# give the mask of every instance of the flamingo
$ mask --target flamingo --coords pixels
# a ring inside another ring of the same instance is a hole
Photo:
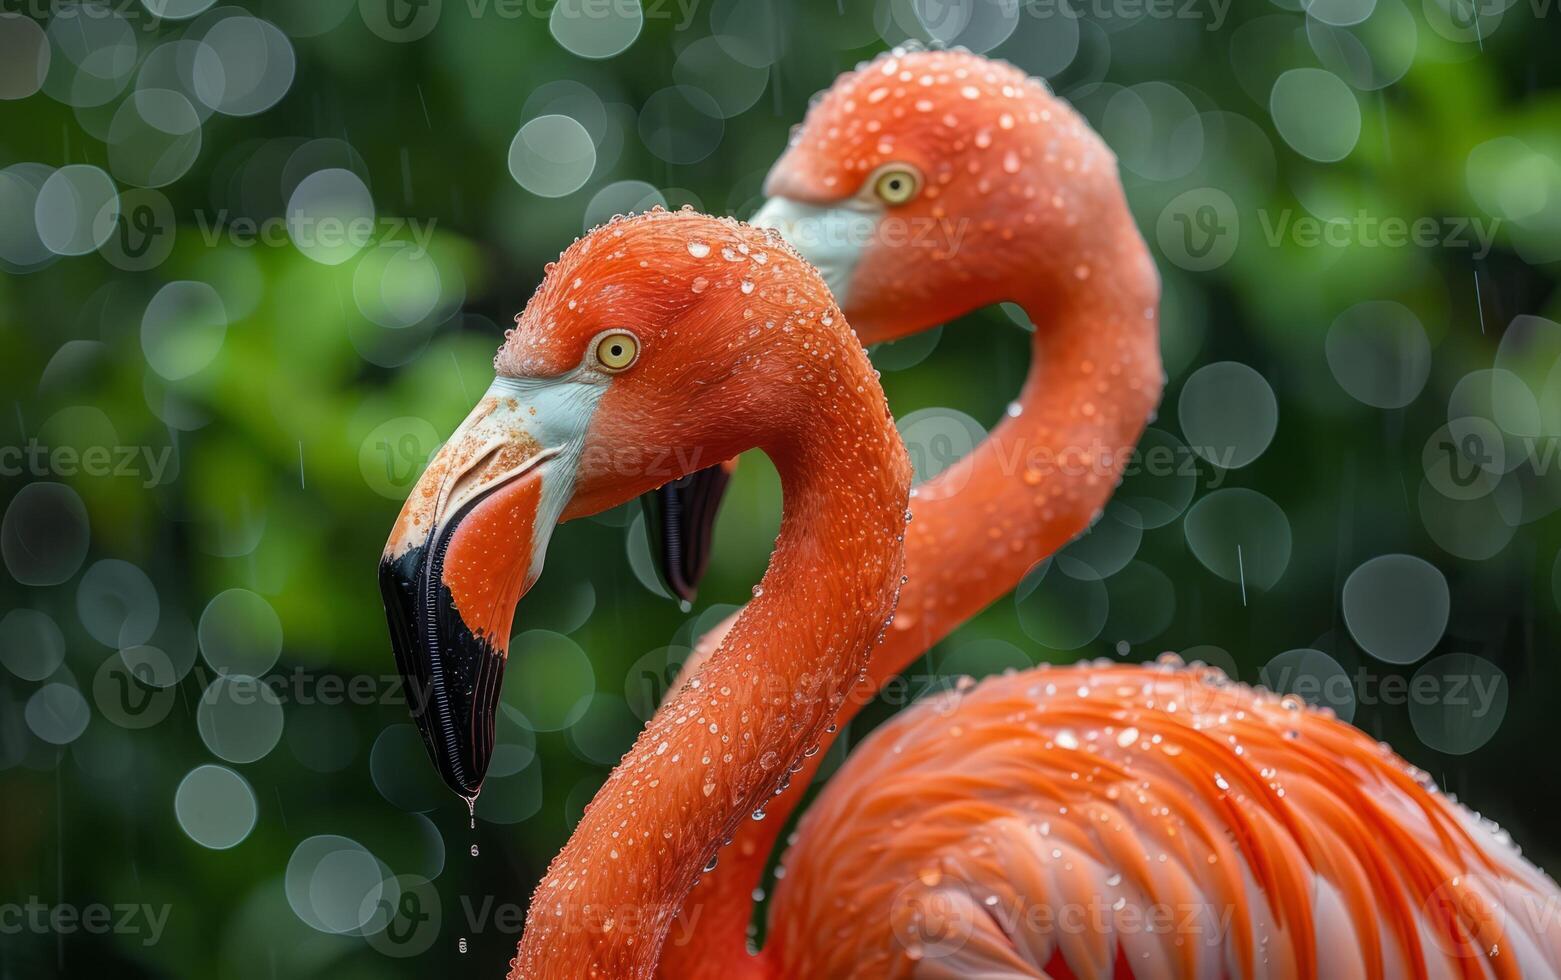
[[[498,352],[492,386],[420,476],[392,529],[379,571],[396,656],[411,690],[428,693],[413,713],[435,766],[452,790],[475,799],[493,747],[494,710],[516,603],[539,576],[551,530],[558,522],[602,511],[684,474],[675,470],[761,448],[781,473],[785,503],[778,543],[754,598],[700,674],[647,726],[599,791],[533,896],[511,975],[526,978],[647,978],[654,970],[662,938],[689,889],[735,826],[760,806],[790,762],[816,744],[892,614],[902,575],[911,466],[869,362],[819,275],[772,232],[688,212],[658,212],[612,222],[578,240],[552,265]]]
[[[775,977],[1555,976],[1561,961],[1561,900],[1553,883],[1521,858],[1505,837],[1438,793],[1427,777],[1363,734],[1295,700],[1230,683],[1216,670],[1164,661],[1150,668],[1092,664],[1011,674],[903,712],[860,746],[802,819],[774,891],[768,945],[756,956],[747,950],[753,900],[776,840],[823,756],[799,758],[760,820],[742,825],[721,864],[695,887],[661,959],[661,976],[685,980]],[[1031,371],[1009,414],[971,455],[915,492],[906,549],[907,580],[891,630],[827,731],[824,747],[879,686],[1085,528],[1103,507],[1159,397],[1158,276],[1125,203],[1112,154],[1077,113],[1015,67],[965,52],[893,50],[841,77],[813,106],[769,176],[757,223],[778,228],[819,267],[864,343],[892,340],[997,301],[1017,301],[1035,325]],[[1144,915],[1180,908],[1188,929],[1145,930]],[[702,641],[679,680],[698,676],[726,625]],[[1056,912],[1094,909],[1085,929],[1058,927]],[[696,509],[709,522],[708,488],[695,483]]]

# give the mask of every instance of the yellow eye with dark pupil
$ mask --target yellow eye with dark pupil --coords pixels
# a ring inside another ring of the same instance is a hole
[[[919,183],[915,174],[906,170],[896,170],[884,173],[876,181],[875,192],[885,202],[892,205],[902,204],[911,199],[917,192]]]
[[[620,371],[633,364],[638,355],[638,341],[632,335],[625,333],[614,333],[604,336],[598,343],[596,349],[597,360],[604,369],[611,371]]]

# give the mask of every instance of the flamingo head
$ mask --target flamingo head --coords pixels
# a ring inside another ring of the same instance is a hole
[[[495,358],[496,378],[478,404],[432,460],[407,499],[381,558],[380,579],[394,646],[424,741],[445,783],[468,800],[476,797],[491,755],[496,707],[516,603],[539,576],[552,528],[561,521],[602,511],[676,480],[722,468],[717,464],[755,446],[783,448],[789,422],[809,413],[808,393],[794,381],[797,368],[856,346],[824,283],[775,233],[690,212],[658,212],[605,224],[572,245],[549,270]],[[708,529],[688,520],[674,526],[673,545],[693,549]]]
[[[752,222],[777,229],[820,269],[864,343],[895,339],[997,301],[1018,300],[1034,306],[1078,288],[1079,269],[1115,258],[1113,238],[1123,230],[1116,217],[1126,215],[1113,154],[1073,109],[1050,94],[1045,83],[1006,63],[959,51],[896,50],[841,76],[813,105],[765,182],[767,202]],[[1028,295],[1014,295],[1017,283]]]

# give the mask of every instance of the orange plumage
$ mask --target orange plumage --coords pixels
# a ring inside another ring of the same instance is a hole
[[[768,945],[755,957],[745,950],[752,898],[779,832],[821,759],[802,758],[764,821],[742,826],[717,870],[694,888],[661,959],[660,976],[689,980],[773,977],[1548,977],[1561,975],[1561,892],[1499,833],[1444,796],[1390,750],[1321,711],[1225,680],[1216,670],[1165,665],[1141,668],[1098,664],[997,677],[903,712],[860,745],[802,820],[772,901]],[[1159,396],[1158,279],[1120,191],[1112,155],[1075,112],[1014,68],[962,52],[892,52],[841,77],[816,105],[771,175],[768,191],[813,205],[862,205],[872,175],[903,160],[927,176],[921,196],[884,214],[898,222],[964,222],[959,247],[917,249],[881,235],[866,246],[843,287],[842,307],[865,341],[890,340],[999,299],[1019,302],[1036,325],[1031,373],[1011,412],[970,456],[917,491],[906,544],[907,581],[892,631],[835,720],[842,725],[890,677],[1085,528],[1107,499]],[[695,678],[723,632],[716,630],[684,673]]]

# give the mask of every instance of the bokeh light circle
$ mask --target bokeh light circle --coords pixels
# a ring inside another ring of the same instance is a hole
[[[588,706],[580,718],[568,731],[569,743],[576,753],[588,762],[609,767],[616,764],[631,745],[643,726],[630,709],[624,698],[615,694],[599,693],[592,697]]]
[[[714,0],[709,13],[710,31],[735,60],[750,67],[766,68],[777,63],[787,51],[789,38],[787,10],[787,0]]]
[[[1361,132],[1361,110],[1356,97],[1345,82],[1331,72],[1316,68],[1294,68],[1285,72],[1275,81],[1270,95],[1269,106],[1275,125],[1284,141],[1302,155],[1318,162],[1335,162],[1348,156],[1354,148]]]
[[[592,59],[603,59],[615,56],[628,49],[638,37],[643,27],[644,13],[639,3],[601,3],[594,0],[558,0],[549,15],[549,31],[559,45],[577,56]]]
[[[202,13],[215,4],[216,0],[139,0],[149,12],[160,19],[169,20],[181,20],[190,18]]]
[[[402,809],[413,812],[426,812],[434,809],[449,797],[448,791],[437,778],[420,735],[412,724],[397,723],[388,726],[377,736],[370,752],[369,769],[374,786],[388,802]]]
[[[999,638],[979,638],[957,642],[938,661],[938,673],[947,679],[967,676],[977,679],[1000,675],[1009,670],[1026,670],[1033,666],[1030,657],[1013,644]]]
[[[376,228],[376,211],[373,197],[362,179],[345,168],[326,168],[310,174],[298,183],[288,200],[286,214],[288,234],[296,248],[309,258],[324,265],[338,265],[349,260],[370,243]]]
[[[35,212],[38,196],[54,169],[39,163],[19,163],[0,170],[0,267],[7,271],[26,272],[47,262],[55,257],[38,236]]]
[[[162,286],[148,304],[141,323],[141,345],[149,366],[159,375],[170,380],[179,380],[201,371],[213,361],[221,348],[226,335],[228,316],[222,300],[216,289],[204,282],[177,279]]]
[[[1311,47],[1324,68],[1337,74],[1357,90],[1366,91],[1380,90],[1401,80],[1414,64],[1419,46],[1419,30],[1415,20],[1404,0],[1367,0],[1364,5],[1357,0],[1314,0],[1314,5],[1324,5],[1338,10],[1369,5],[1370,13],[1360,22],[1344,26],[1335,26],[1314,18],[1308,18],[1305,31]]]
[[[543,801],[543,787],[541,766],[538,762],[510,775],[496,777],[491,774],[484,784],[482,793],[477,802],[476,817],[485,822],[509,825],[528,819],[540,811]]]
[[[1056,556],[1057,566],[1075,578],[1109,578],[1125,568],[1137,553],[1142,539],[1142,528],[1135,514],[1126,507],[1114,502],[1109,504],[1099,519],[1071,542]]]
[[[63,661],[65,653],[65,642],[63,634],[58,625],[47,613],[30,609],[11,609],[0,621],[0,662],[17,677],[27,681],[41,681],[53,674]]]
[[[1101,133],[1118,154],[1124,168],[1150,180],[1167,181],[1185,177],[1198,165],[1203,156],[1205,140],[1201,117],[1192,101],[1178,87],[1159,81],[1142,83],[1117,90],[1107,102],[1101,122]]]
[[[1356,707],[1356,695],[1351,677],[1334,658],[1320,650],[1305,648],[1287,651],[1273,658],[1260,672],[1260,684],[1274,693],[1298,695],[1311,704],[1332,709],[1342,721],[1348,722],[1353,719]]]
[[[1377,0],[1301,0],[1301,5],[1309,17],[1321,23],[1337,27],[1353,26],[1362,22],[1371,16],[1377,5]]]
[[[1198,478],[1197,456],[1175,436],[1153,427],[1146,429],[1124,471],[1124,478],[1112,500],[1121,507],[1119,518],[1146,530],[1165,526],[1181,516],[1196,493]]]
[[[91,717],[90,707],[84,696],[72,685],[60,682],[52,682],[39,688],[29,698],[23,711],[28,727],[40,740],[55,745],[65,745],[75,741],[86,730]]]
[[[54,4],[46,31],[52,50],[42,89],[56,101],[81,109],[104,105],[120,94],[132,77],[139,55],[137,31],[119,9],[100,3],[75,3],[66,1]]]
[[[15,100],[24,99],[38,92],[48,74],[51,52],[44,30],[35,21],[20,14],[0,11],[0,100]]]
[[[159,88],[139,88],[120,105],[109,124],[107,141],[109,166],[115,177],[124,182],[141,187],[163,187],[183,177],[193,165],[200,152],[203,140],[200,117],[191,101],[178,91]]]
[[[765,91],[771,75],[768,69],[749,66],[731,55],[726,44],[718,37],[705,37],[691,43],[680,52],[673,67],[673,78],[677,83],[703,92],[713,100],[723,118],[731,118],[753,107]]]
[[[1278,422],[1277,400],[1267,380],[1253,368],[1235,361],[1224,361],[1205,365],[1188,378],[1178,399],[1178,418],[1189,447],[1200,456],[1224,469],[1235,469],[1248,465],[1264,452],[1274,437]]]
[[[605,185],[593,195],[585,210],[583,230],[588,231],[605,223],[615,216],[646,212],[656,206],[666,206],[667,202],[663,194],[653,185],[639,180],[622,180]]]
[[[0,554],[7,570],[18,583],[30,586],[51,586],[63,583],[75,574],[85,559],[90,541],[90,521],[80,495],[68,485],[54,482],[35,482],[22,487],[11,499],[0,522]]]
[[[428,251],[410,243],[393,241],[380,244],[365,253],[354,271],[353,294],[359,311],[378,325],[394,330],[400,330],[423,322],[440,309],[443,283],[438,263]]]
[[[1325,339],[1325,352],[1330,369],[1341,387],[1359,402],[1378,408],[1402,408],[1418,396],[1430,375],[1431,349],[1424,328],[1417,317],[1401,304],[1389,301],[1365,301],[1349,308],[1336,318]]]
[[[568,636],[544,630],[528,630],[517,635],[512,639],[504,687],[504,700],[520,711],[535,730],[541,732],[562,730],[576,723],[585,712],[596,689],[594,668],[582,648]]]
[[[35,219],[39,238],[46,247],[57,254],[70,256],[83,255],[98,248],[113,232],[120,215],[120,201],[114,182],[107,173],[95,166],[74,164],[62,167],[49,176],[40,190],[35,206]]]
[[[200,650],[207,663],[220,674],[240,674],[258,677],[266,673],[276,662],[282,649],[283,633],[280,618],[266,599],[247,589],[233,588],[212,597],[201,616],[197,627]]]
[[[588,131],[579,121],[570,116],[551,114],[531,119],[521,126],[509,147],[508,164],[510,174],[521,187],[541,197],[561,197],[577,191],[589,181],[596,166],[596,147]]]
[[[1292,546],[1292,534],[1289,521],[1282,509],[1267,496],[1248,488],[1224,488],[1206,495],[1188,510],[1184,523],[1185,536],[1194,554],[1203,565],[1219,577],[1247,588],[1267,589],[1276,584],[1289,564]]]
[[[1435,566],[1417,557],[1392,553],[1374,558],[1358,566],[1344,583],[1342,595],[1343,616],[1350,632],[1360,646],[1378,659],[1395,664],[1411,664],[1428,654],[1442,638],[1450,615],[1450,592],[1444,576]]]
[[[1410,683],[1409,717],[1416,734],[1427,747],[1452,755],[1464,755],[1480,749],[1497,733],[1506,715],[1510,691],[1505,673],[1490,661],[1469,653],[1449,653],[1429,660],[1417,670]]]
[[[246,780],[232,769],[214,764],[203,764],[190,771],[176,789],[174,801],[175,814],[181,828],[192,840],[204,847],[215,850],[230,849],[245,840],[257,822],[258,810],[255,794]]]
[[[242,14],[220,17],[200,35],[201,46],[195,57],[193,72],[196,98],[212,109],[229,116],[251,116],[270,108],[284,96],[293,82],[296,66],[292,44],[279,28],[268,22]]]
[[[1008,61],[1035,77],[1044,79],[1055,78],[1076,61],[1081,45],[1081,18],[1070,16],[1047,17],[1026,15],[1027,7],[1017,5],[1021,15],[1008,38],[989,52],[993,57]],[[1099,28],[1089,23],[1093,35]]]
[[[875,344],[869,350],[871,360],[875,368],[881,372],[889,372],[909,369],[923,362],[933,353],[942,339],[944,328],[940,325],[927,330],[919,331],[896,340]]]
[[[160,616],[160,602],[156,587],[146,573],[134,564],[119,559],[103,559],[92,564],[82,577],[77,589],[76,600],[78,614],[85,629],[97,642],[116,650],[145,643],[152,637]]]
[[[204,744],[213,754],[228,762],[247,763],[263,758],[274,748],[281,736],[284,722],[283,710],[279,698],[272,688],[257,678],[240,675],[225,675],[214,680],[202,694],[197,710],[197,726]]]
[[[1522,513],[1522,496],[1516,484],[1504,481],[1488,494],[1469,500],[1451,498],[1438,491],[1428,480],[1420,484],[1418,502],[1421,521],[1433,541],[1447,553],[1470,561],[1482,561],[1496,556],[1513,540]]]
[[[285,874],[285,890],[288,903],[300,920],[320,932],[340,934],[356,932],[372,919],[375,907],[388,896],[390,907],[395,907],[394,895],[386,896],[387,887],[394,891],[394,881],[387,882],[384,867],[369,850],[354,840],[336,835],[317,835],[305,839],[296,846],[288,861]]]
[[[718,146],[724,132],[724,123],[721,107],[711,95],[701,89],[686,85],[676,85],[656,91],[645,102],[638,118],[638,127],[642,142],[658,158],[670,164],[691,165],[706,159]]]
[[[1105,582],[1098,577],[1074,578],[1047,562],[1030,573],[1014,595],[1020,629],[1032,640],[1052,650],[1066,651],[1080,649],[1096,639],[1104,627],[1109,609],[1109,599]]]
[[[495,741],[488,772],[489,777],[505,777],[517,774],[531,766],[537,757],[536,731],[522,713],[510,704],[501,703],[495,726]]]

